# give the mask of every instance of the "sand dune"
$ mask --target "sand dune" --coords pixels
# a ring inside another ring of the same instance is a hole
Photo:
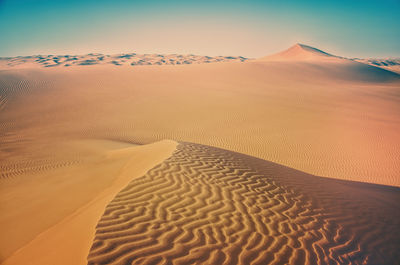
[[[275,54],[266,56],[257,60],[262,61],[283,61],[287,60],[292,61],[314,61],[342,59],[342,57],[339,57],[310,46],[298,43],[286,50]]]
[[[398,160],[400,147],[398,139],[400,110],[399,98],[400,76],[390,71],[345,59],[335,61],[251,61],[240,63],[205,64],[172,66],[144,66],[133,69],[128,66],[78,66],[71,68],[3,69],[0,78],[1,94],[5,101],[0,119],[2,174],[15,174],[15,164],[19,171],[24,171],[32,161],[59,161],[74,161],[82,154],[78,147],[70,147],[68,156],[58,157],[61,139],[88,138],[118,140],[142,144],[164,139],[195,142],[228,149],[292,167],[315,175],[399,186],[400,167]]]
[[[181,143],[173,156],[148,172],[145,176],[134,180],[116,196],[106,209],[96,229],[96,237],[88,257],[89,264],[313,264],[393,264],[400,259],[398,251],[399,243],[400,210],[397,202],[400,198],[400,189],[319,178],[266,161],[236,153],[197,144]]]
[[[204,56],[189,54],[191,55],[169,54],[144,54],[130,53],[109,55],[92,53],[84,55],[42,55],[9,57],[0,57],[0,69],[19,68],[46,67],[54,67],[61,66],[68,67],[72,66],[109,65],[117,65],[115,66],[129,65],[133,66],[140,65],[172,65],[210,63],[219,62],[244,62],[252,59],[241,56]],[[295,60],[300,61],[334,61],[337,59],[345,59],[344,57],[336,56],[310,46],[299,43],[282,52],[257,59],[259,61],[291,61]],[[394,72],[400,73],[400,60],[396,58],[383,59],[375,58],[362,59],[358,58],[347,58],[350,60],[377,67]],[[1,107],[1,99],[0,101],[0,109]]]
[[[331,54],[310,46],[298,43],[286,50],[276,54],[270,55],[257,59],[257,61],[273,61],[277,62],[282,61],[292,61],[325,62],[342,62],[346,60],[349,61],[357,62],[377,67],[397,73],[400,73],[400,59],[396,58],[388,59],[378,59],[370,58],[366,59],[354,58],[347,58]]]
[[[0,212],[0,262],[7,264],[104,264],[146,263],[189,264],[196,262],[206,264],[304,264],[391,264],[400,258],[396,251],[399,247],[399,211],[398,207],[400,180],[400,143],[397,138],[400,127],[400,74],[382,68],[333,55],[305,45],[296,45],[285,52],[255,60],[244,61],[242,57],[224,57],[168,56],[128,54],[109,56],[90,54],[68,61],[73,57],[39,56],[0,59]],[[201,63],[208,61],[227,61],[213,64]],[[395,186],[391,187],[358,182],[365,182]],[[132,68],[132,63],[145,65]]]
[[[352,59],[354,60],[363,63],[378,67],[395,72],[400,74],[400,60],[399,58],[385,59],[374,59],[370,58],[372,59]]]
[[[134,178],[143,176],[147,171],[170,156],[175,149],[176,143],[172,141],[165,141],[143,146],[134,146],[117,142],[97,141],[80,141],[80,145],[93,145],[98,149],[79,164],[71,167],[48,170],[44,172],[19,176],[19,178],[6,181],[0,179],[0,207],[2,214],[0,218],[0,263],[5,264],[35,264],[39,265],[64,264],[85,264],[88,251],[91,245],[96,224],[104,211],[105,206],[111,201],[114,196]]]

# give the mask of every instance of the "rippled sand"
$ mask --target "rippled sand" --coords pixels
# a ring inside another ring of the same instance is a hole
[[[398,254],[400,233],[399,227],[400,145],[397,134],[400,130],[400,76],[394,72],[328,54],[309,46],[297,45],[275,56],[243,62],[202,63],[204,59],[195,58],[192,65],[116,65],[112,63],[67,67],[43,67],[36,62],[15,60],[13,66],[2,65],[0,72],[0,229],[0,263],[5,264],[176,264],[305,264],[392,264],[400,259]]]

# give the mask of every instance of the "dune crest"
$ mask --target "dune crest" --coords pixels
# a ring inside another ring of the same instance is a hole
[[[359,62],[367,64],[385,69],[396,73],[400,74],[400,58],[379,59],[373,58],[365,59],[361,59],[355,58],[352,60]]]
[[[341,58],[318,49],[304,44],[298,43],[286,50],[275,54],[266,56],[257,60],[262,61],[300,61],[307,60],[311,61],[318,60],[336,60]]]
[[[0,215],[0,260],[7,258],[6,264],[93,264],[156,263],[160,262],[182,264],[200,263],[233,264],[316,264],[391,264],[398,259],[399,220],[400,146],[397,135],[400,130],[399,101],[400,75],[374,66],[334,56],[304,45],[297,45],[279,57],[285,60],[254,60],[244,63],[225,63],[136,67],[119,67],[119,61],[132,62],[134,55],[121,55],[116,62],[95,53],[78,59],[74,67],[61,67],[65,61],[55,57],[30,64],[36,58],[15,59],[16,65],[3,67],[0,71],[0,204],[5,214]],[[139,146],[164,139],[182,141],[176,150],[176,142],[167,142],[161,152],[158,144]],[[343,180],[359,181],[397,186],[391,187],[353,182]],[[166,59],[151,56],[143,62]],[[338,179],[319,178],[308,174]],[[105,62],[97,66],[97,60]]]
[[[107,151],[94,157],[88,161],[81,162],[79,166],[62,168],[37,175],[31,174],[29,180],[23,179],[25,185],[16,185],[18,178],[7,182],[0,182],[0,203],[3,213],[0,217],[0,235],[0,263],[10,265],[30,264],[35,265],[57,265],[86,264],[86,257],[92,242],[96,224],[104,211],[105,207],[119,191],[134,179],[142,176],[149,170],[170,156],[175,149],[177,142],[165,140],[160,142],[139,146],[129,146]],[[119,147],[118,143],[110,143]],[[103,144],[96,141],[96,145]]]
[[[173,156],[149,171],[145,176],[134,180],[117,195],[107,207],[96,229],[96,236],[88,257],[88,265],[107,264],[255,264],[388,264],[399,260],[398,245],[400,218],[399,209],[400,189],[395,188],[319,178],[305,173],[252,157],[208,146],[181,142]]]

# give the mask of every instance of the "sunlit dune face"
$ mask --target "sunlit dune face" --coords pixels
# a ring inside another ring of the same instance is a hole
[[[388,0],[348,1],[306,1],[213,0],[191,1],[159,0],[134,1],[120,0],[0,0],[0,265],[33,265],[214,264],[233,265],[290,264],[398,264],[400,259],[400,38],[399,1]]]
[[[398,148],[396,138],[399,109],[396,96],[397,78],[396,74],[363,64],[343,59],[330,62],[303,62],[252,61],[241,63],[223,63],[180,66],[116,66],[112,64],[102,67],[91,66],[52,68],[50,72],[41,71],[37,73],[28,71],[12,74],[19,76],[23,74],[28,81],[34,73],[36,81],[16,82],[10,76],[9,83],[16,86],[15,91],[29,91],[30,96],[6,103],[9,109],[3,117],[18,120],[16,135],[11,134],[4,140],[10,145],[18,138],[29,136],[32,146],[19,145],[17,150],[31,154],[30,148],[35,148],[34,142],[64,136],[108,138],[141,143],[147,143],[163,139],[173,139],[208,144],[252,155],[321,176],[365,181],[384,184],[399,185],[397,177],[399,170],[396,160]],[[13,155],[6,152],[3,157],[12,159]]]
[[[383,185],[399,186],[399,143],[397,139],[400,121],[398,99],[399,75],[384,68],[330,54],[303,44],[296,44],[287,51],[250,61],[243,57],[129,53],[110,55],[103,54],[31,56],[1,59],[0,80],[0,167],[0,203],[4,212],[0,219],[0,233],[6,235],[0,242],[0,255],[5,264],[115,264],[139,262],[151,264],[160,261],[183,264],[201,261],[207,264],[297,264],[325,262],[385,263],[398,260],[396,244],[399,234],[398,207],[399,189]]]

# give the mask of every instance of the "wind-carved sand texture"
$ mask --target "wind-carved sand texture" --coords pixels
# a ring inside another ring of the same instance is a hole
[[[172,156],[140,178],[134,180],[118,194],[107,207],[97,226],[95,239],[88,257],[88,264],[296,264],[394,264],[400,260],[400,205],[400,189],[375,185],[320,178],[263,160],[237,153],[198,144],[180,143]]]
[[[0,97],[3,103],[0,118],[0,157],[3,176],[15,176],[36,168],[47,168],[49,163],[57,163],[61,166],[78,161],[83,155],[78,147],[70,148],[68,156],[59,156],[59,145],[75,138],[108,139],[131,143],[146,144],[165,139],[193,142],[219,147],[258,157],[320,176],[400,186],[400,142],[397,135],[400,130],[400,75],[380,68],[331,55],[303,45],[296,45],[286,51],[274,56],[251,61],[185,65],[143,66],[139,67],[104,65],[24,69],[6,68],[0,72]]]
[[[392,264],[399,260],[399,234],[400,140],[400,75],[391,70],[333,55],[305,45],[298,44],[283,52],[255,60],[213,63],[131,66],[127,57],[124,66],[112,62],[111,57],[103,58],[103,63],[70,67],[41,67],[53,64],[47,60],[35,62],[35,57],[0,59],[0,213],[0,264],[61,265],[114,262],[118,264],[137,258],[134,263],[155,263],[170,259],[179,264],[202,263],[262,263],[381,264]],[[145,60],[160,59],[151,56]],[[176,145],[181,142],[173,155]]]

